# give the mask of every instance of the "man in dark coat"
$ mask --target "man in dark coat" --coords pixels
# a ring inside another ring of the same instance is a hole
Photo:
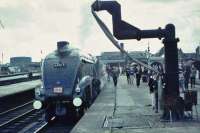
[[[158,87],[157,76],[155,75],[151,76],[150,76],[148,84],[149,87],[152,100],[152,105],[153,109],[155,109],[156,114],[158,111]]]
[[[110,81],[111,71],[112,71],[110,65],[108,65],[106,66],[107,78],[108,83]]]
[[[117,86],[118,80],[118,79],[120,72],[118,67],[113,67],[112,72],[112,76],[115,88]]]
[[[154,79],[153,81],[153,76],[150,76],[148,84],[149,88],[150,94],[153,93],[153,89],[154,91],[153,86]]]
[[[136,84],[138,88],[140,85],[140,83],[142,72],[141,66],[138,67],[140,68],[136,68]]]
[[[128,65],[126,68],[126,71],[127,83],[130,84],[130,69]]]
[[[187,91],[188,87],[190,76],[191,71],[190,66],[186,66],[185,69],[184,75],[185,83],[185,88]]]

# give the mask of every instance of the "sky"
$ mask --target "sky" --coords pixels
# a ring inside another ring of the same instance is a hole
[[[118,51],[106,37],[97,24],[90,11],[90,6],[95,0],[0,0],[0,20],[4,27],[5,28],[0,27],[0,53],[3,54],[3,63],[9,62],[10,57],[21,56],[29,56],[33,58],[33,61],[39,61],[52,51],[56,49],[56,41],[67,40],[73,46],[93,55],[98,55],[102,52],[107,51]],[[176,27],[176,35],[180,40],[177,46],[185,52],[194,52],[196,47],[200,44],[200,0],[116,0],[121,4],[122,12],[122,19],[141,29],[156,29],[160,27],[164,28],[166,24],[173,23]],[[146,50],[149,42],[151,54],[157,52],[163,45],[161,40],[155,39],[145,39],[140,41],[134,40],[121,40],[124,44],[126,51],[142,51]],[[107,12],[103,11],[98,13],[102,19],[112,31],[112,22],[111,17]],[[0,60],[2,63],[2,58]]]

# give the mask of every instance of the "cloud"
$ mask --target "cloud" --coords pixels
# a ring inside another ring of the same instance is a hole
[[[181,0],[142,0],[143,2],[156,3],[168,3],[180,1]]]
[[[0,0],[0,18],[5,26],[4,30],[0,29],[0,53],[5,52],[5,59],[8,63],[10,57],[15,56],[32,56],[34,60],[40,60],[41,57],[52,51],[56,48],[56,42],[60,40],[66,40],[76,47],[78,47],[83,50],[96,55],[101,53],[103,51],[118,51],[105,36],[95,21],[90,11],[90,6],[93,0],[49,0],[48,1],[40,0],[29,1],[25,0],[14,0],[10,1],[6,0]],[[142,29],[154,29],[160,27],[164,28],[167,23],[173,23],[176,25],[177,37],[179,37],[181,41],[178,45],[186,52],[193,52],[199,42],[200,28],[200,12],[199,8],[200,4],[200,0],[170,0],[169,2],[158,0],[118,0],[122,7],[122,15],[124,20]],[[148,41],[150,42],[151,52],[156,52],[163,46],[160,40],[156,39],[146,39],[141,41],[131,40],[124,41],[126,50],[143,50],[147,48]],[[99,14],[103,20],[109,27],[112,32],[112,25],[111,16],[106,12],[102,12],[97,14]],[[39,54],[42,49],[43,51],[43,55]]]
[[[199,46],[200,37],[199,39],[200,21],[200,14],[199,10],[200,2],[199,0],[192,0],[188,1],[184,0],[173,0],[167,2],[163,0],[143,0],[125,1],[121,0],[122,10],[123,19],[138,27],[142,29],[154,29],[158,27],[160,27],[164,28],[166,24],[171,23],[173,23],[176,27],[176,31],[177,37],[179,37],[181,41],[177,45],[182,48],[185,52],[194,52],[198,44]],[[155,46],[152,46],[154,50],[158,50],[158,45],[159,47],[160,43],[161,42],[152,40],[155,44]]]
[[[29,2],[16,0],[14,3],[5,1],[0,2],[1,7],[0,11],[3,11],[0,17],[5,26],[5,29],[0,31],[0,35],[2,39],[0,41],[1,48],[0,51],[4,53],[6,61],[9,62],[9,57],[16,56],[31,56],[38,61],[41,57],[40,52],[41,48],[46,54],[54,50],[56,46],[56,42],[60,40],[68,40],[74,44],[78,44],[79,36],[78,37],[79,31],[79,27],[81,19],[80,18],[80,10],[79,8],[81,5],[78,0],[76,0],[72,3],[69,4],[66,0],[60,0],[59,2],[52,0],[46,1],[38,0]]]

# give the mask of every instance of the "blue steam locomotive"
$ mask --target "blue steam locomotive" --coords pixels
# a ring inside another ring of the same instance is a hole
[[[33,105],[35,109],[39,109],[43,108],[45,111],[45,121],[49,121],[55,116],[66,116],[68,115],[79,116],[79,117],[83,115],[85,110],[90,106],[97,96],[104,85],[105,77],[104,65],[98,60],[94,57],[90,55],[84,55],[77,49],[70,47],[68,42],[64,41],[57,42],[57,48],[58,49],[46,56],[42,63],[42,86],[35,90],[35,97],[36,99]]]

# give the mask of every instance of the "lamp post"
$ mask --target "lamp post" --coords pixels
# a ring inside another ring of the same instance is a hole
[[[3,64],[3,61],[4,55],[2,51],[1,58],[1,64]]]
[[[150,55],[151,57],[150,53],[150,49],[149,42],[148,42],[147,55],[147,63],[149,67],[150,63]],[[149,69],[148,72],[149,74]]]
[[[0,18],[0,25],[4,30],[4,26]]]
[[[1,62],[0,63],[3,64],[3,56],[4,56],[2,51],[1,56]],[[4,26],[0,18],[0,25],[2,28],[3,30],[4,28]]]

